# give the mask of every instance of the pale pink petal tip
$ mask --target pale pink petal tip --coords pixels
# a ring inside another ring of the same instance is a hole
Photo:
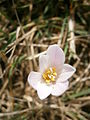
[[[42,83],[40,82],[38,85],[37,89],[37,93],[40,99],[42,100],[46,98],[51,94],[52,88],[53,87],[46,85],[48,84]]]
[[[47,53],[48,57],[49,56],[50,65],[53,66],[55,66],[59,72],[61,70],[65,61],[65,55],[63,51],[59,46],[55,44],[56,45],[52,45],[48,48]]]
[[[40,55],[39,60],[39,64],[40,72],[43,73],[49,66],[49,60],[47,55]]]
[[[41,81],[41,73],[37,72],[33,72],[33,71],[29,74],[28,79],[28,81],[31,86],[36,90],[37,88],[38,82]]]
[[[67,81],[63,83],[57,83],[54,85],[53,86],[52,93],[51,94],[55,96],[60,96],[61,95],[68,89],[69,85],[69,81]]]
[[[65,82],[66,81],[75,73],[76,69],[70,65],[68,64],[64,64],[64,65],[61,75],[60,73],[58,80],[57,78],[57,83],[60,82]]]

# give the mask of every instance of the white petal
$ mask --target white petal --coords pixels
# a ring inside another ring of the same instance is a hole
[[[56,67],[56,68],[59,72],[62,68],[65,60],[65,55],[63,51],[59,46],[55,44],[56,45],[52,45],[48,48],[47,53],[47,54],[49,57],[50,62],[51,66]]]
[[[28,79],[28,81],[31,86],[36,90],[37,88],[38,82],[41,81],[41,73],[37,72],[33,72],[33,71],[29,74]]]
[[[40,72],[43,73],[49,66],[49,64],[48,55],[41,55],[39,58],[39,62]]]
[[[54,85],[53,86],[51,94],[55,96],[60,96],[61,95],[68,89],[69,83],[67,80],[66,82],[62,83],[57,83]]]
[[[63,82],[64,82],[70,78],[74,73],[76,70],[75,68],[68,64],[64,64],[64,65],[61,75],[60,73],[58,80],[57,78],[57,83],[60,82],[58,83]]]
[[[38,84],[37,91],[38,95],[41,100],[45,99],[46,98],[51,94],[52,88],[52,87],[44,83],[39,82],[41,83]]]

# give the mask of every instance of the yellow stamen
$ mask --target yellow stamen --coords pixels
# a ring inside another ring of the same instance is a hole
[[[50,83],[50,80],[46,80],[46,83]]]
[[[56,80],[57,75],[55,67],[52,67],[51,69],[51,67],[45,71],[42,76],[46,83],[55,82]]]
[[[55,72],[54,71],[53,76],[57,76],[57,73]]]

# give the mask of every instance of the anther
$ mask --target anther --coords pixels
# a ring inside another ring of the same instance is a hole
[[[56,70],[53,66],[51,69],[51,67],[45,71],[42,76],[46,83],[55,82],[56,80],[57,75]]]

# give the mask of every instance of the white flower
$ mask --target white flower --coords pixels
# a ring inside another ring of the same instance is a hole
[[[29,74],[28,79],[29,84],[36,90],[37,90],[37,93],[40,99],[42,100],[46,98],[51,94],[55,96],[59,96],[61,95],[68,89],[69,83],[68,79],[71,77],[76,70],[75,68],[68,64],[64,64],[65,60],[65,56],[63,51],[59,46],[55,44],[56,45],[51,45],[47,50],[47,54],[45,55],[41,55],[39,59],[39,62],[40,72],[35,72],[33,71]]]

